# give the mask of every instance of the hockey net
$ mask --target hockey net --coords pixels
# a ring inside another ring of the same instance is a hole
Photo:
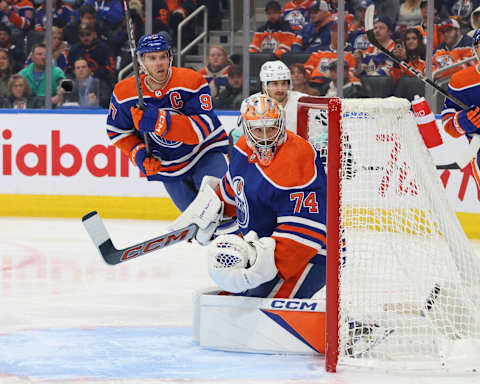
[[[420,135],[407,100],[395,98],[381,99],[348,99],[303,97],[299,101],[297,132],[316,146],[325,162],[328,178],[327,227],[327,371],[335,371],[337,363],[397,369],[431,369],[474,370],[480,368],[480,263],[450,206],[436,170]]]

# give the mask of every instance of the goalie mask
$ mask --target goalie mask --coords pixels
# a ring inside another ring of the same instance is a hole
[[[242,118],[243,128],[247,144],[257,158],[259,163],[264,166],[269,166],[279,148],[285,142],[286,134],[284,110],[276,101],[266,96],[263,95],[247,99],[245,108],[242,112]]]
[[[271,97],[268,93],[267,88],[268,82],[284,80],[289,82],[290,89],[292,85],[291,80],[291,73],[289,69],[286,64],[279,60],[275,61],[269,61],[264,63],[261,68],[259,77],[262,85],[263,94],[264,93]]]

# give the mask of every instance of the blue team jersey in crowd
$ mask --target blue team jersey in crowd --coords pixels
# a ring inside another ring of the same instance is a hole
[[[225,203],[225,213],[230,216],[236,216],[240,231],[244,235],[253,230],[261,237],[271,237],[276,240],[275,261],[279,273],[273,284],[268,282],[255,289],[257,293],[251,296],[294,297],[292,291],[300,287],[307,274],[308,264],[323,263],[326,249],[326,176],[318,153],[308,142],[291,132],[287,132],[287,140],[278,150],[272,163],[267,167],[259,165],[252,157],[252,150],[248,148],[244,135],[239,139],[233,149],[228,171],[222,181],[219,193],[221,198]],[[324,278],[310,279],[309,284],[319,285],[308,290],[314,292],[323,287]]]
[[[172,67],[172,74],[166,86],[162,90],[152,91],[145,85],[145,75],[141,75],[142,92],[146,103],[164,109],[167,113],[167,129],[160,135],[149,133],[149,142],[152,155],[162,161],[163,166],[157,174],[152,176],[146,176],[150,180],[168,181],[185,174],[207,153],[213,150],[227,154],[228,146],[228,137],[213,109],[209,86],[201,75],[190,69]],[[138,98],[134,76],[130,77],[119,82],[115,87],[112,96],[107,121],[107,132],[114,145],[127,155],[137,144],[143,140],[135,129],[131,114],[130,109],[138,104]]]

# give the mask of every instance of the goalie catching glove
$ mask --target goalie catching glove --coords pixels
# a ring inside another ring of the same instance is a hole
[[[270,237],[264,237],[259,239],[255,232],[250,231],[243,239],[236,235],[222,235],[217,237],[207,248],[208,260],[208,267],[209,275],[219,288],[232,293],[239,293],[257,287],[263,283],[270,281],[275,277],[278,271],[275,264],[274,253],[276,244],[274,239]]]
[[[177,230],[192,224],[196,224],[199,228],[194,238],[202,245],[206,245],[211,239],[223,216],[223,203],[221,202],[214,189],[218,186],[220,179],[210,176],[205,176],[202,181],[200,188],[196,197],[183,213],[171,224],[170,229]]]

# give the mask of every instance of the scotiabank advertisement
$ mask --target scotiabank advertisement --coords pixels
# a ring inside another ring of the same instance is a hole
[[[76,195],[152,197],[167,196],[161,182],[148,182],[120,151],[110,144],[105,130],[106,112],[88,113],[66,111],[50,112],[41,113],[0,113],[0,143],[2,180],[0,187],[0,194]],[[438,171],[454,209],[460,212],[480,213],[480,192],[477,188],[473,178],[471,165],[462,170],[454,169],[443,169]],[[463,151],[468,144],[464,138],[454,140],[442,134],[443,144],[430,150],[436,165],[443,165],[455,162],[455,156]],[[236,125],[237,117],[235,113],[217,113],[228,132]]]

